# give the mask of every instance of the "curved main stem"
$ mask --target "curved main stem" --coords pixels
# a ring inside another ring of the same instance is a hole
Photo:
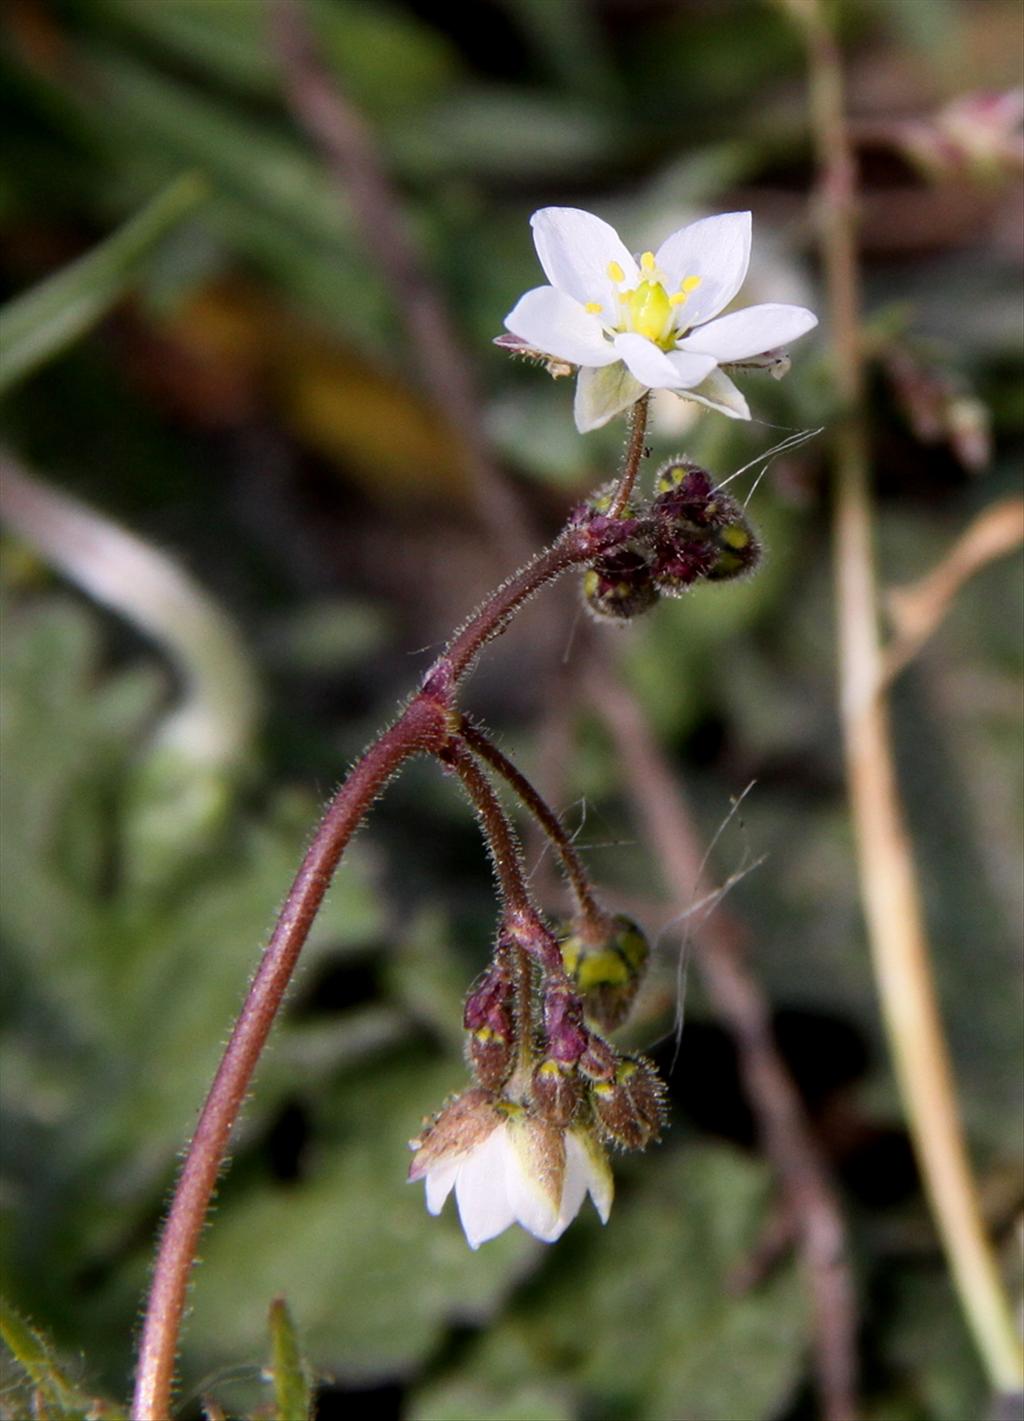
[[[210,1199],[226,1153],[230,1134],[299,954],[344,848],[381,789],[406,759],[417,753],[435,748],[444,732],[443,712],[435,703],[417,698],[396,723],[364,755],[330,805],[296,876],[211,1086],[187,1154],[161,1238],[141,1341],[133,1410],[134,1421],[161,1421],[168,1415],[178,1334],[185,1305],[189,1274]]]
[[[822,247],[833,325],[836,380],[846,410],[837,438],[834,527],[840,670],[840,707],[862,894],[876,979],[897,1076],[922,1176],[964,1313],[994,1387],[1012,1393],[1024,1386],[1024,1359],[1011,1310],[985,1230],[956,1101],[953,1073],[939,1013],[915,865],[894,766],[877,621],[878,598],[874,561],[874,521],[869,472],[859,312],[854,163],[845,122],[841,58],[818,0],[787,0],[804,27],[809,57],[812,118],[821,172]]]
[[[417,753],[448,754],[464,781],[475,787],[474,803],[495,805],[496,859],[509,907],[542,930],[533,935],[539,942],[545,933],[530,903],[513,834],[490,787],[468,751],[457,744],[461,719],[453,704],[458,685],[485,644],[504,630],[514,613],[538,589],[571,567],[587,562],[602,552],[602,537],[614,543],[614,533],[577,526],[568,529],[495,592],[452,638],[397,721],[365,753],[334,797],[295,878],[208,1093],[178,1181],[157,1254],[142,1333],[132,1414],[134,1421],[164,1421],[169,1414],[175,1359],[191,1268],[210,1200],[227,1152],[230,1136],[301,950],[345,847],[381,790],[406,760]],[[550,971],[561,968],[554,940]]]

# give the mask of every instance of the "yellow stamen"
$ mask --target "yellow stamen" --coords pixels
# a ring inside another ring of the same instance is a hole
[[[689,293],[683,292],[678,292],[669,297],[669,305],[674,308],[684,303],[688,298]]]
[[[640,264],[644,272],[649,275],[654,272],[656,265],[655,257],[652,251],[646,251],[641,257]]]
[[[601,303],[595,302],[589,302],[585,304],[585,312],[592,314],[597,314],[602,311],[602,307]]]
[[[681,284],[681,291],[688,295],[702,283],[702,277],[698,275],[692,275],[685,278]]]
[[[608,263],[607,274],[612,281],[617,283],[624,280],[625,274],[620,264],[616,261],[612,261]]]

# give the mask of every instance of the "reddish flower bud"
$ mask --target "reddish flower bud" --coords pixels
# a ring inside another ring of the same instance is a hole
[[[467,999],[464,1009],[464,1024],[470,1033],[467,1043],[467,1059],[479,1082],[489,1089],[496,1090],[509,1078],[515,1062],[517,1038],[514,1011],[514,987],[504,962],[499,960],[493,964],[479,986]]]
[[[699,579],[723,582],[753,569],[760,559],[761,546],[739,502],[715,486],[707,471],[684,460],[673,460],[659,471],[656,484],[657,495],[651,508],[657,522],[657,551],[652,571],[653,581],[663,595],[678,596]]]
[[[579,1060],[587,1046],[589,1036],[582,1024],[582,1004],[569,987],[561,983],[548,984],[544,999],[544,1022],[550,1056],[558,1061],[571,1064]]]

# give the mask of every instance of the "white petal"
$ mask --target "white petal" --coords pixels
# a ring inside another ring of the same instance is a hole
[[[677,289],[685,277],[700,276],[701,283],[678,309],[678,321],[683,328],[708,321],[730,302],[743,284],[749,263],[751,240],[751,212],[736,212],[705,218],[681,229],[666,239],[656,254],[657,264],[664,272],[672,289]]]
[[[579,209],[552,207],[537,211],[531,219],[536,250],[544,271],[552,285],[584,304],[596,301],[604,307],[604,313],[614,325],[615,286],[608,274],[609,263],[617,263],[623,273],[626,287],[635,286],[637,279],[637,267],[633,258],[611,226],[594,215]]]
[[[526,1230],[542,1241],[550,1242],[560,1234],[559,1221],[559,1199],[546,1184],[543,1173],[537,1167],[538,1161],[532,1157],[527,1140],[511,1124],[504,1134],[506,1149],[506,1183],[509,1201],[516,1219]]]
[[[582,368],[578,377],[574,407],[575,422],[580,433],[584,433],[600,427],[636,402],[645,392],[645,387],[635,379],[621,362],[600,369]]]
[[[681,350],[711,354],[720,362],[734,361],[759,355],[773,348],[787,345],[817,325],[817,318],[811,311],[799,306],[776,304],[762,304],[737,311],[695,329],[678,344]]]
[[[455,1184],[458,1173],[463,1161],[460,1157],[456,1161],[437,1165],[426,1174],[426,1204],[429,1212],[433,1215],[439,1215],[448,1196]]]
[[[735,419],[750,420],[750,412],[745,397],[730,378],[721,369],[717,369],[696,388],[678,392],[686,399],[705,406]]]
[[[578,1214],[588,1189],[589,1169],[586,1151],[577,1133],[571,1130],[565,1136],[566,1161],[563,1188],[557,1223],[557,1231],[552,1234],[552,1239],[559,1237]]]
[[[514,1214],[508,1199],[505,1177],[505,1131],[502,1125],[493,1131],[470,1155],[462,1164],[457,1177],[455,1188],[461,1222],[470,1247],[475,1250],[484,1242],[500,1234],[514,1222]]]
[[[615,336],[614,348],[636,379],[649,388],[686,388],[700,383],[714,368],[716,363],[713,357],[703,355],[691,356],[688,352],[673,359],[646,337],[630,332]]]
[[[567,1143],[567,1154],[571,1147],[570,1141],[574,1142],[584,1161],[587,1188],[595,1208],[604,1225],[608,1222],[614,1195],[614,1179],[606,1152],[601,1144],[590,1133],[572,1132]]]
[[[505,319],[506,328],[535,349],[581,366],[603,366],[619,360],[610,342],[606,340],[598,317],[586,312],[576,300],[553,287],[534,288],[525,294]]]

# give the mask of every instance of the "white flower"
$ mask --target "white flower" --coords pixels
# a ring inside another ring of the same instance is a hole
[[[614,1186],[604,1150],[590,1133],[581,1129],[564,1130],[530,1114],[525,1108],[505,1101],[496,1104],[489,1092],[473,1088],[449,1103],[421,1140],[412,1142],[417,1151],[409,1171],[410,1182],[425,1178],[427,1210],[437,1216],[453,1188],[466,1240],[474,1250],[516,1222],[541,1241],[552,1242],[559,1238],[577,1214],[588,1191],[603,1222],[608,1222]]]
[[[719,365],[748,362],[801,336],[818,324],[815,315],[801,306],[762,304],[719,316],[739,291],[748,270],[751,238],[751,213],[731,213],[702,219],[673,233],[657,250],[633,259],[612,227],[591,213],[571,208],[545,208],[531,218],[537,255],[551,284],[526,292],[505,320],[508,331],[528,347],[556,361],[579,366],[574,418],[581,433],[599,427],[640,398],[646,390],[669,389],[736,419],[751,417],[744,397]]]

